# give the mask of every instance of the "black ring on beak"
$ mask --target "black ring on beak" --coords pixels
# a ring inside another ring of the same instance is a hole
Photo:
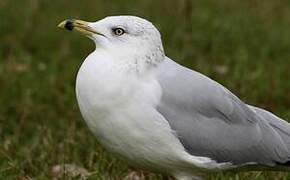
[[[72,19],[68,20],[67,20],[64,26],[65,29],[72,31],[74,27],[73,22],[74,24],[74,20]]]

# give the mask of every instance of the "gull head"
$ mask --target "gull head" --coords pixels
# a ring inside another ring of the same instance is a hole
[[[100,48],[109,52],[113,56],[120,61],[129,61],[133,63],[137,63],[142,62],[146,64],[153,65],[163,60],[165,55],[163,48],[160,34],[156,27],[150,22],[142,18],[134,16],[110,16],[95,22],[88,22],[80,20],[70,19],[62,22],[57,26],[68,30],[80,32],[94,41],[96,45],[96,49]]]

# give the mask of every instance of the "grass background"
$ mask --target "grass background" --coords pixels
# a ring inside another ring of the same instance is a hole
[[[71,0],[0,0],[0,158],[0,179],[52,179],[51,169],[54,165],[67,163],[81,166],[94,173],[89,179],[119,179],[127,174],[129,170],[126,164],[116,159],[101,148],[84,123],[77,106],[74,90],[75,76],[82,61],[94,48],[93,43],[77,34],[59,30],[56,26],[60,21],[71,17],[90,21],[94,21],[109,15],[131,14],[140,16],[148,19],[156,25],[162,34],[165,51],[169,57],[186,66],[201,72],[223,84],[249,104],[253,104],[274,112],[282,118],[290,120],[290,1],[286,0],[275,1],[249,0],[238,1],[222,0],[176,0],[161,1],[153,0],[128,0],[124,1],[100,0],[77,1]],[[290,173],[255,173],[220,174],[209,177],[211,179],[246,179],[285,179],[290,179]],[[160,175],[149,174],[147,179],[162,179]]]

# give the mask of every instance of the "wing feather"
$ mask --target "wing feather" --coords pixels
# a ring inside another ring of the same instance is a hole
[[[254,163],[273,166],[277,162],[285,162],[289,160],[290,154],[289,150],[281,137],[269,122],[259,115],[228,90],[221,85],[207,77],[199,73],[186,68],[176,63],[168,58],[159,66],[157,73],[157,77],[162,89],[162,97],[157,109],[167,120],[172,128],[187,151],[192,155],[209,157],[219,162],[231,162],[235,164]]]

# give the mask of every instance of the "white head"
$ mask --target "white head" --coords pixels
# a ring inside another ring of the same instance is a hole
[[[159,31],[155,27],[152,23],[146,20],[139,17],[133,16],[110,16],[98,21],[90,23],[78,20],[67,20],[61,23],[59,26],[70,30],[74,29],[81,32],[87,36],[95,42],[97,48],[102,48],[108,51],[120,61],[128,61],[136,63],[144,63],[150,66],[155,64],[163,60],[165,55],[164,54],[162,43]]]

